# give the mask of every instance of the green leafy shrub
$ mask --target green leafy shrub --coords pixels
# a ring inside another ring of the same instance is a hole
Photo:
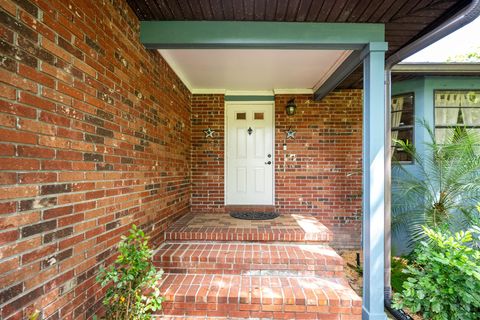
[[[157,283],[161,278],[163,271],[157,271],[152,262],[151,263],[153,253],[148,244],[148,239],[142,230],[133,225],[128,236],[123,236],[118,248],[119,254],[114,264],[107,269],[102,268],[96,280],[103,286],[112,285],[108,287],[103,303],[106,309],[106,319],[123,320],[142,320],[151,319],[151,313],[161,309],[161,305],[164,299],[160,295]]]
[[[392,257],[391,264],[391,285],[394,292],[401,292],[403,287],[403,283],[408,280],[408,275],[402,271],[408,266],[409,262],[407,259],[399,257]]]
[[[400,309],[406,307],[415,313],[421,313],[426,319],[441,320],[469,320],[480,319],[480,251],[472,247],[473,237],[472,231],[458,232],[452,235],[449,231],[441,232],[424,227],[424,231],[429,239],[421,242],[415,252],[416,259],[414,263],[408,266],[404,271],[409,277],[403,284],[403,292],[393,294],[393,308]]]
[[[435,140],[434,130],[424,121],[419,122],[428,134],[430,140],[424,144],[424,152],[418,152],[413,145],[408,142],[396,140],[395,145],[414,159],[415,163],[414,167],[398,163],[393,167],[392,184],[392,229],[394,233],[405,232],[409,240],[409,247],[414,248],[417,242],[426,239],[422,226],[437,228],[446,224],[453,230],[465,230],[480,223],[480,215],[475,206],[480,202],[480,156],[478,149],[480,142],[480,135],[463,127],[452,128],[448,140],[441,144]]]

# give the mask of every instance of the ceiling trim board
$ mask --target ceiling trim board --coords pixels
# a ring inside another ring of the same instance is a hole
[[[226,90],[224,89],[206,89],[198,88],[196,89],[192,89],[191,92],[193,94],[221,94],[225,95]]]
[[[274,89],[274,91],[275,95],[284,94],[313,94],[313,89],[307,88],[295,88],[291,89]]]
[[[247,91],[241,90],[226,90],[226,91],[225,95],[238,96],[272,96],[274,95],[274,91],[272,90],[245,90]]]

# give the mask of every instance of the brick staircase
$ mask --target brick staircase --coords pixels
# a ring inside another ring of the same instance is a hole
[[[343,273],[343,260],[328,244],[332,236],[328,229],[311,216],[305,215],[283,215],[273,220],[265,221],[246,221],[234,219],[227,214],[209,214],[195,215],[191,214],[182,218],[165,232],[165,242],[160,245],[154,257],[154,263],[165,271],[160,290],[166,299],[163,313],[157,317],[163,319],[306,319],[344,320],[361,319],[361,300],[348,284]]]

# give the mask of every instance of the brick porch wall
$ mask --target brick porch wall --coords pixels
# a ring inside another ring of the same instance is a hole
[[[157,236],[174,216],[189,211],[190,193],[190,94],[157,52],[149,52],[139,43],[139,22],[124,0],[49,0],[0,0],[0,23],[1,62],[0,79],[0,319],[25,319],[37,308],[44,310],[43,319],[75,319],[88,317],[98,305],[101,294],[94,280],[99,265],[111,260],[114,246],[132,222],[142,225],[153,236]]]
[[[343,90],[332,92],[320,102],[314,102],[311,96],[296,96],[297,114],[289,118],[285,112],[286,103],[293,96],[283,95],[275,96],[275,115],[276,137],[275,145],[276,165],[276,207],[279,212],[292,213],[309,213],[315,216],[333,232],[332,247],[343,248],[354,248],[360,246],[362,201],[362,90]],[[285,132],[290,127],[297,131],[295,140],[285,140]],[[283,145],[286,141],[288,151],[283,151]]]
[[[314,215],[334,232],[333,246],[340,248],[358,248],[360,244],[361,226],[361,210],[362,94],[361,90],[340,90],[332,93],[320,102],[314,102],[311,96],[305,95],[296,96],[297,114],[291,118],[285,115],[285,106],[292,95],[276,95],[275,100],[275,148],[276,210],[283,213],[309,213]],[[224,212],[224,101],[222,95],[193,95],[192,103],[192,212]],[[297,131],[296,139],[285,141],[285,132],[290,126]],[[209,127],[216,131],[213,139],[206,139],[202,131]],[[286,141],[288,150],[283,152],[283,145]]]
[[[191,207],[193,212],[224,212],[224,116],[225,104],[223,95],[192,95],[192,120],[191,127],[192,132],[191,165],[192,171],[191,175],[192,183],[192,188]],[[206,138],[204,132],[208,127],[215,131],[213,138]]]

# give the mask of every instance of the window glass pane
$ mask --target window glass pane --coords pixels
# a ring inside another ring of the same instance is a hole
[[[246,113],[236,113],[236,119],[239,120],[246,120]]]
[[[391,110],[392,139],[393,153],[393,158],[398,161],[407,162],[412,162],[413,160],[409,155],[394,146],[396,140],[408,141],[411,144],[413,144],[414,120],[415,109],[414,102],[414,93],[405,93],[407,94],[396,95],[392,97]]]
[[[436,126],[453,126],[457,124],[458,124],[460,108],[436,108],[435,111],[435,118]]]
[[[480,107],[480,90],[435,90],[435,107],[457,107],[461,106],[466,107]]]
[[[480,107],[480,91],[469,91],[464,93],[462,100],[462,107],[476,107],[476,108]]]
[[[462,109],[464,124],[468,126],[480,126],[480,107],[478,108],[462,108]]]
[[[264,113],[254,113],[254,119],[257,120],[263,120],[264,118]]]
[[[401,140],[406,142],[408,141],[411,145],[413,142],[413,128],[402,128],[404,129],[394,130],[392,132],[392,139],[395,140]],[[406,161],[410,162],[413,160],[410,155],[409,155],[400,149],[395,147],[394,143],[392,143],[393,148],[393,159],[394,159],[398,161]]]
[[[452,138],[452,137],[454,130],[451,129],[453,128],[436,128],[435,131],[435,139],[437,143],[443,144],[445,143]]]
[[[435,138],[438,143],[442,144],[447,142],[451,140],[453,135],[455,131],[453,128],[436,128],[435,131]],[[467,132],[472,133],[478,135],[480,134],[480,127],[478,128],[467,129],[466,128]]]
[[[413,125],[414,121],[414,97],[412,92],[408,94],[398,95],[392,97],[392,128],[394,128]]]
[[[480,90],[437,90],[435,93],[435,135],[437,143],[445,143],[450,137],[452,133],[452,129],[446,127],[453,127],[457,125],[465,126],[469,129],[480,129]]]

